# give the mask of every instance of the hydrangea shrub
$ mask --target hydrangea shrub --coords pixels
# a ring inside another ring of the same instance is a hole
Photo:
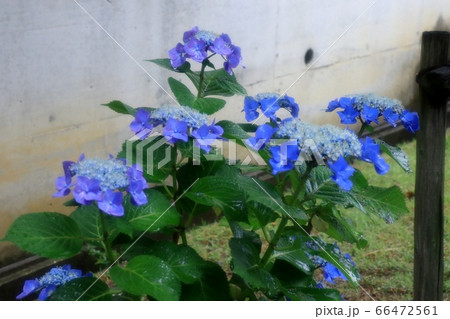
[[[362,213],[378,216],[389,223],[408,211],[400,187],[378,187],[369,185],[362,172],[352,166],[356,160],[371,163],[378,174],[385,175],[390,168],[384,157],[391,156],[406,172],[410,171],[408,160],[401,150],[364,134],[383,121],[395,126],[400,123],[412,134],[420,128],[417,113],[406,111],[399,101],[372,94],[345,96],[329,102],[326,112],[336,111],[343,126],[310,124],[301,120],[301,110],[294,98],[286,94],[260,92],[251,97],[232,72],[241,64],[241,49],[233,43],[227,34],[218,34],[195,27],[184,33],[182,41],[169,50],[167,58],[150,61],[187,78],[194,92],[184,83],[169,76],[168,83],[179,105],[168,105],[134,108],[116,100],[104,105],[114,111],[131,117],[129,127],[134,137],[124,143],[118,155],[103,159],[82,156],[76,161],[63,161],[63,176],[56,177],[54,197],[74,196],[64,204],[75,208],[69,216],[53,212],[27,213],[14,221],[3,240],[12,242],[24,250],[47,258],[67,258],[84,251],[94,256],[102,270],[86,276],[68,265],[52,269],[42,277],[26,281],[18,300],[39,293],[38,300],[342,300],[341,294],[335,287],[336,281],[347,281],[356,288],[360,277],[356,266],[349,254],[342,253],[338,243],[349,242],[362,249],[368,243],[341,214],[342,210],[354,207]],[[230,243],[232,273],[228,273],[217,263],[203,259],[188,243],[186,233],[194,218],[211,211],[219,212],[233,233]],[[266,165],[235,163],[235,159],[224,157],[217,145],[231,140],[259,155]],[[241,94],[243,116],[248,123],[237,123],[227,120],[216,121],[214,114],[226,105],[225,97]],[[258,171],[270,175],[270,180],[250,177],[249,171]]]

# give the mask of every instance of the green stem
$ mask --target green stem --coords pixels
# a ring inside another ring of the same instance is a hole
[[[365,122],[364,122],[361,116],[360,114],[359,119],[362,124],[360,129],[357,135],[359,139],[361,137],[365,130],[367,126],[370,126]]]
[[[177,198],[177,190],[178,192],[177,183],[177,168],[176,159],[178,154],[177,153],[177,145],[176,142],[172,148],[171,147],[172,166],[172,170],[171,174],[172,178],[173,196],[172,195],[174,202]]]
[[[170,197],[173,197],[174,195],[169,189],[165,182],[163,181],[161,181],[161,183],[163,186],[165,190]]]
[[[114,263],[115,260],[114,259],[112,250],[111,246],[111,242],[109,241],[109,237],[107,231],[105,215],[101,212],[99,211],[101,221],[102,225],[103,233],[103,245],[105,252],[107,258],[110,263]]]
[[[204,80],[204,73],[206,66],[206,61],[208,61],[209,60],[205,59],[202,64],[201,70],[199,76],[199,82],[197,98],[201,98],[202,92],[202,88]]]
[[[262,258],[259,264],[262,268],[266,265],[270,258],[278,241],[283,233],[284,229],[288,222],[288,218],[287,217],[283,217],[274,235],[269,243],[269,245]]]
[[[306,182],[313,167],[312,165],[307,163],[307,167],[305,172],[300,179],[296,188],[294,191],[292,199],[290,203],[287,203],[292,206],[296,204],[298,201],[298,196],[306,187]]]
[[[277,243],[281,236],[289,220],[289,217],[282,217],[281,221],[274,235],[269,243],[269,245],[262,258],[259,264],[264,267],[270,259],[271,255],[272,255]],[[298,200],[298,195],[304,190],[306,181],[313,167],[312,165],[307,165],[307,169],[299,181],[298,185],[294,191],[293,196],[291,200],[288,204],[293,206]]]
[[[181,234],[182,244],[184,245],[188,245],[187,242],[186,234],[185,229],[182,229]]]
[[[189,214],[187,219],[185,223],[181,226],[180,233],[182,239],[182,243],[185,245],[187,245],[186,230],[189,226],[194,216],[194,212],[197,205],[197,203],[195,203],[194,206]]]

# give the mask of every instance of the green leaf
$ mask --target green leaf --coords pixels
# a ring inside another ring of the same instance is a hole
[[[276,259],[271,268],[270,271],[272,275],[276,280],[279,286],[286,288],[297,287],[308,287],[315,286],[316,282],[314,278],[309,271],[307,274],[296,266],[286,261],[280,259]]]
[[[201,93],[202,97],[210,95],[231,96],[237,94],[242,95],[246,95],[247,93],[244,87],[241,86],[237,81],[234,75],[229,75],[223,68],[218,70],[210,71],[204,73],[204,78],[203,87]]]
[[[318,237],[311,237],[309,238],[305,237],[300,239],[304,242],[303,249],[313,256],[318,256],[337,267],[345,276],[352,285],[356,287],[359,279],[359,275],[355,267],[347,258],[343,256],[340,250],[336,249],[335,245],[326,243]],[[310,238],[314,238],[314,242],[313,246],[308,247],[305,242],[310,242]],[[321,246],[319,247],[312,248],[318,244]]]
[[[117,100],[114,100],[106,104],[101,104],[108,107],[112,110],[116,112],[121,114],[125,114],[134,116],[136,114],[137,110],[137,109],[130,107],[132,106],[127,105],[122,102]]]
[[[250,123],[238,123],[238,126],[242,128],[245,132],[248,132],[253,133],[257,131],[258,125]]]
[[[339,291],[335,289],[322,288],[300,287],[293,287],[289,288],[281,288],[282,292],[289,298],[293,301],[341,301],[342,299],[341,295]]]
[[[223,137],[228,139],[245,140],[251,137],[237,124],[231,121],[226,120],[222,120],[215,124],[222,127],[224,131],[223,136]]]
[[[327,202],[336,205],[341,205],[345,207],[355,207],[366,214],[374,214],[384,219],[388,222],[391,222],[400,216],[409,212],[406,206],[403,194],[397,186],[387,188],[368,186],[367,182],[362,174],[358,170],[352,178],[354,184],[352,189],[347,192],[340,189],[336,183],[330,179],[331,172],[326,166],[318,166],[312,170],[309,178],[306,183],[306,187],[307,193],[304,200],[314,198],[321,199]]]
[[[395,161],[396,161],[401,168],[406,172],[408,173],[412,173],[407,155],[398,147],[392,146],[383,141],[379,139],[374,139],[374,142],[380,146],[381,150],[389,156]]]
[[[108,234],[108,241],[113,242],[115,238],[121,234],[124,234],[131,238],[133,237],[133,232],[135,231],[134,226],[130,224],[126,218],[108,215],[104,214],[103,218],[105,219],[106,223],[106,227]]]
[[[70,216],[77,224],[81,232],[81,234],[85,239],[88,242],[92,244],[98,244],[103,238],[103,227],[101,221],[100,215],[101,213],[98,208],[95,204],[87,205],[88,206],[83,205],[77,208]]]
[[[155,232],[165,227],[178,225],[180,220],[180,215],[162,193],[152,189],[146,189],[145,192],[148,199],[148,204],[137,206],[130,203],[130,195],[127,195],[124,201],[125,215],[124,217],[133,228],[138,231],[143,231],[147,230],[151,232]]]
[[[154,63],[159,66],[168,70],[180,73],[193,72],[191,71],[190,70],[190,66],[189,62],[185,62],[184,64],[177,68],[173,68],[172,66],[169,58],[164,58],[162,59],[158,59],[146,60],[146,61]]]
[[[169,77],[168,81],[169,85],[177,100],[180,104],[186,106],[193,107],[194,103],[195,97],[191,92],[188,87],[181,82],[171,77]]]
[[[275,248],[271,259],[276,259],[283,260],[287,262],[296,268],[304,272],[304,273],[311,274],[315,270],[315,266],[311,261],[309,257],[305,253],[302,244],[298,239],[288,235],[283,235],[279,240]]]
[[[112,300],[112,297],[108,287],[104,282],[93,277],[83,277],[74,279],[59,287],[57,289],[51,296],[51,301],[78,301],[76,300],[85,301],[108,301]]]
[[[184,245],[178,245],[171,242],[161,241],[159,242],[155,242],[147,248],[148,254],[153,255],[161,259],[167,263],[180,281],[187,284],[191,284],[202,278],[202,268],[206,262],[199,256],[195,250],[188,246]]]
[[[115,266],[110,270],[110,275],[112,279],[119,287],[128,292],[137,295],[148,295],[159,301],[175,301],[179,300],[181,289],[181,285],[176,275],[167,263],[159,258],[152,256],[141,255],[131,259],[125,267]]]
[[[260,250],[256,244],[249,238],[231,238],[229,242],[234,267],[233,272],[243,278],[249,285],[266,293],[272,295],[276,293],[278,289],[276,282],[270,273],[259,265],[260,259]]]
[[[67,258],[75,255],[80,251],[83,243],[80,231],[75,221],[69,217],[58,213],[48,212],[40,212],[23,215],[17,218],[10,227],[3,241],[11,241],[25,251],[44,257],[51,258]]]
[[[258,229],[265,226],[269,223],[273,222],[280,216],[269,208],[257,202],[248,202],[248,211],[250,212],[249,216],[249,220],[254,229]]]
[[[234,187],[238,189],[241,193],[245,194],[247,198],[247,202],[254,202],[262,205],[274,212],[278,213],[280,216],[284,215],[295,219],[298,223],[303,224],[308,223],[309,217],[298,207],[290,206],[284,203],[281,197],[278,193],[275,186],[266,182],[245,176],[240,174],[239,170],[227,167],[217,173],[217,174],[222,176],[235,185]]]
[[[281,216],[286,216],[295,219],[298,223],[303,224],[307,223],[309,219],[308,215],[299,207],[290,206],[284,203],[281,197],[276,190],[275,186],[271,184],[258,180],[249,178],[245,183],[239,184],[246,187],[242,187],[242,189],[248,196],[247,201],[251,202],[255,202],[260,204],[279,214]]]
[[[209,261],[205,261],[203,266],[199,269],[201,272],[201,276],[198,280],[191,284],[182,286],[181,300],[190,301],[228,301],[231,299],[229,293],[229,287],[226,275],[220,266],[215,263]]]
[[[323,232],[327,234],[331,237],[341,242],[344,241],[351,243],[356,243],[358,248],[363,248],[367,246],[367,241],[362,234],[356,231],[354,226],[350,225],[349,223],[340,213],[333,205],[329,204],[328,205],[319,207],[319,215],[314,215],[313,220],[313,226],[317,229],[314,223],[314,217],[320,220],[326,224],[326,229],[322,230]]]
[[[404,214],[409,213],[409,211],[406,205],[405,199],[403,194],[399,187],[395,186],[387,188],[368,186],[368,187],[361,189],[354,187],[349,193],[352,205],[366,214],[373,214],[378,216],[385,220],[387,223],[391,223]]]
[[[215,98],[196,98],[194,102],[192,107],[197,110],[201,112],[206,114],[211,115],[215,113],[224,107],[226,103],[226,101],[221,99]]]
[[[310,177],[306,182],[306,195],[304,201],[313,198],[317,198],[334,204],[338,204],[342,205],[346,207],[350,205],[350,200],[348,196],[348,193],[340,189],[338,185],[331,179],[331,171],[325,166],[317,166],[311,170]]]
[[[199,179],[197,181],[189,190],[185,195],[187,197],[193,201],[202,205],[223,207],[224,206],[229,206],[233,204],[233,202],[238,201],[242,198],[242,194],[235,184],[231,182],[226,178],[219,176],[207,176]]]

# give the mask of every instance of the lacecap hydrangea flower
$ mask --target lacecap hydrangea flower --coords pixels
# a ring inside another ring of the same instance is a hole
[[[381,116],[390,124],[395,127],[400,120],[407,131],[414,133],[419,129],[419,118],[417,112],[406,111],[400,101],[386,97],[380,96],[373,94],[359,94],[357,95],[342,97],[340,99],[336,99],[330,102],[326,111],[330,112],[336,109],[343,109],[337,112],[341,120],[341,124],[357,124],[357,117],[364,123],[369,124],[373,122],[378,124],[378,120]]]
[[[71,269],[71,265],[63,265],[65,266],[52,268],[49,272],[42,276],[42,277],[31,280],[26,280],[23,287],[23,291],[15,299],[22,299],[31,294],[35,292],[40,291],[38,298],[41,302],[45,300],[60,286],[74,279],[82,277],[87,277],[92,276],[92,274],[82,275],[82,271],[77,269]]]
[[[226,34],[218,35],[209,31],[200,30],[197,26],[183,34],[183,43],[178,43],[174,48],[169,51],[169,55],[172,67],[177,68],[181,66],[185,63],[187,58],[191,59],[197,62],[201,63],[208,58],[208,52],[221,55],[225,61],[223,65],[225,70],[231,75],[232,73],[232,69],[237,67],[240,63],[242,59],[241,54],[241,49],[233,44],[232,43],[230,37]]]
[[[326,161],[333,174],[331,177],[341,188],[347,191],[350,190],[353,184],[349,179],[356,170],[347,164],[345,157],[353,157],[357,158],[361,157],[362,151],[362,146],[356,135],[353,131],[345,129],[344,130],[331,125],[320,126],[306,123],[294,118],[290,118],[281,122],[275,134],[279,138],[289,139],[289,141],[277,146],[270,148],[272,155],[270,162],[273,169],[273,174],[292,169],[300,153],[309,155],[320,156],[322,160]],[[288,149],[284,156],[282,150],[284,145]]]
[[[131,196],[131,203],[135,205],[143,205],[148,202],[144,189],[148,188],[147,182],[143,176],[142,170],[136,163],[130,167],[125,165],[125,161],[111,157],[107,160],[99,159],[86,159],[83,153],[77,162],[63,161],[64,176],[58,177],[55,184],[57,192],[52,195],[55,197],[62,197],[68,195],[73,187],[73,193],[75,201],[82,205],[89,205],[96,201],[99,209],[109,215],[116,216],[120,216],[124,215],[123,200],[123,191],[126,190]],[[76,175],[76,182],[71,180]]]
[[[162,132],[165,137],[170,143],[174,144],[180,141],[187,142],[190,134],[194,140],[195,145],[207,152],[211,151],[211,146],[216,140],[221,138],[223,131],[222,127],[215,125],[214,121],[208,126],[209,119],[206,115],[186,106],[164,106],[150,112],[144,109],[140,109],[136,112],[134,121],[131,122],[130,129],[143,140],[150,134],[153,129],[159,125],[163,126]]]
[[[256,120],[259,116],[259,111],[268,118],[273,119],[271,120],[276,121],[276,117],[275,113],[281,108],[285,108],[291,113],[292,117],[298,117],[299,109],[298,105],[293,98],[287,95],[282,96],[276,93],[259,93],[254,97],[246,96],[244,100],[244,107],[245,117],[248,122]]]

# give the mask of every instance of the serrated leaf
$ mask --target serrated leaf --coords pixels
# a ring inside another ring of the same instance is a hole
[[[202,205],[223,207],[233,205],[234,202],[238,201],[242,198],[242,194],[236,186],[225,178],[220,176],[206,176],[198,179],[185,195],[187,197],[193,201]]]
[[[188,301],[228,301],[231,299],[229,293],[229,287],[226,275],[220,266],[215,263],[208,261],[206,261],[200,269],[201,276],[198,280],[191,284],[182,286],[181,300]]]
[[[223,136],[223,137],[228,139],[245,140],[251,137],[237,124],[231,121],[225,120],[223,120],[216,123],[216,125],[218,125],[222,127],[224,131]]]
[[[302,237],[301,239],[304,243],[303,249],[313,256],[318,256],[337,267],[352,285],[356,288],[359,278],[359,274],[356,269],[352,262],[342,255],[341,251],[334,245],[323,242],[320,238],[316,237],[312,237],[314,241],[313,247],[319,245],[320,247],[311,248],[313,246],[308,246],[305,242],[312,242],[310,238]]]
[[[231,238],[229,242],[234,267],[233,272],[241,277],[251,286],[261,290],[269,294],[275,294],[278,288],[274,279],[270,273],[259,265],[260,259],[260,250],[257,245],[254,244],[251,239],[245,238]]]
[[[122,102],[117,100],[114,100],[106,104],[101,104],[108,107],[112,110],[120,114],[125,114],[134,116],[136,114],[137,110],[137,109],[130,107],[132,106],[127,105]]]
[[[85,240],[92,244],[98,244],[103,238],[103,227],[101,221],[100,215],[101,213],[98,208],[95,204],[87,205],[87,206],[83,205],[77,208],[70,216],[77,224]]]
[[[191,92],[188,87],[181,82],[171,77],[169,77],[168,81],[169,85],[177,100],[180,104],[186,106],[193,107],[194,103],[195,97]]]
[[[378,216],[385,220],[389,224],[404,214],[408,213],[409,211],[406,205],[405,199],[403,194],[399,187],[395,186],[387,188],[368,186],[368,187],[361,189],[354,187],[348,194],[352,205],[366,214],[373,214]]]
[[[356,243],[358,248],[363,248],[367,246],[367,241],[361,233],[357,232],[353,226],[345,219],[333,205],[330,204],[325,206],[319,207],[319,215],[314,215],[314,217],[321,220],[327,224],[326,230],[319,230],[327,234],[331,237],[341,242],[344,241],[351,243]],[[313,222],[313,226],[317,229],[315,224]]]
[[[349,199],[347,192],[341,190],[337,184],[330,178],[331,172],[328,167],[322,166],[317,166],[311,170],[310,175],[306,182],[306,195],[304,201],[313,198],[318,198],[326,201],[331,203],[338,204],[345,206],[350,206]]]
[[[104,282],[93,277],[83,277],[74,279],[59,287],[51,296],[51,301],[108,301],[112,300],[112,297],[108,287]]]
[[[281,216],[285,215],[290,218],[294,218],[298,223],[303,224],[307,222],[310,218],[298,207],[290,206],[284,203],[281,197],[276,190],[275,186],[266,182],[245,176],[241,175],[237,169],[229,168],[217,172],[217,175],[220,175],[226,178],[235,185],[235,188],[239,189],[242,193],[246,195],[247,202],[254,202],[260,204],[277,213]]]
[[[340,189],[330,178],[331,171],[326,166],[317,166],[311,172],[310,177],[306,183],[306,192],[305,200],[313,198],[317,198],[336,205],[341,205],[345,207],[355,207],[366,214],[374,214],[384,219],[388,222],[391,222],[400,216],[408,212],[404,198],[400,189],[396,186],[385,188],[371,186],[367,186],[367,182],[364,177],[360,172],[356,172],[352,179],[354,182],[353,188],[347,192]]]
[[[302,224],[306,223],[310,219],[307,215],[300,207],[296,207],[288,205],[284,203],[281,197],[277,192],[274,185],[259,180],[243,177],[239,178],[239,184],[247,195],[247,200],[251,202],[251,201],[256,202],[283,216],[295,219],[298,223]],[[242,180],[247,179],[245,182]]]
[[[190,64],[189,62],[185,62],[184,64],[177,68],[173,68],[171,64],[171,62],[169,58],[164,58],[162,59],[158,59],[146,60],[146,61],[154,63],[159,66],[168,70],[180,73],[185,73],[190,71]]]
[[[229,75],[223,68],[218,70],[210,71],[204,73],[204,78],[203,87],[201,93],[201,97],[212,95],[231,96],[237,94],[242,95],[246,95],[247,93],[244,87],[241,86],[237,81],[234,75]]]
[[[177,277],[168,264],[159,258],[152,256],[142,255],[131,259],[125,267],[115,266],[110,270],[110,275],[113,281],[122,289],[132,294],[139,295],[148,295],[159,301],[175,301],[179,300],[181,289],[181,285]]]
[[[273,222],[280,216],[269,208],[257,202],[253,202],[249,202],[247,206],[250,213],[249,216],[249,220],[254,229],[258,229],[265,226],[269,223]]]
[[[215,113],[224,107],[226,103],[226,101],[221,99],[215,98],[196,98],[194,102],[193,103],[192,108],[193,108],[199,111],[208,115],[211,115]]]
[[[311,274],[314,269],[315,269],[314,265],[309,258],[305,253],[303,248],[301,242],[295,238],[287,235],[283,235],[279,240],[274,250],[273,254],[271,258],[274,259],[284,260],[296,268],[307,274]]]
[[[69,217],[58,213],[50,212],[41,212],[22,215],[17,218],[10,227],[5,237],[2,241],[11,241],[25,251],[44,257],[51,258],[67,258],[73,256],[78,253],[81,249],[83,242],[81,238],[81,233],[75,221]]]
[[[126,196],[124,201],[125,215],[125,219],[136,231],[143,231],[147,230],[151,232],[154,232],[168,226],[175,226],[179,224],[180,216],[176,210],[163,194],[153,189],[146,189],[145,192],[148,199],[148,204],[137,206],[131,204],[129,195]]]
[[[380,146],[381,150],[393,159],[404,171],[408,173],[412,173],[407,155],[398,147],[392,146],[383,141],[379,139],[374,139],[374,142]]]
[[[170,242],[161,241],[159,242],[153,242],[146,250],[148,254],[153,255],[165,261],[177,276],[180,281],[187,284],[191,284],[202,277],[202,268],[206,262],[199,256],[195,250],[188,246],[184,245],[180,245]]]

